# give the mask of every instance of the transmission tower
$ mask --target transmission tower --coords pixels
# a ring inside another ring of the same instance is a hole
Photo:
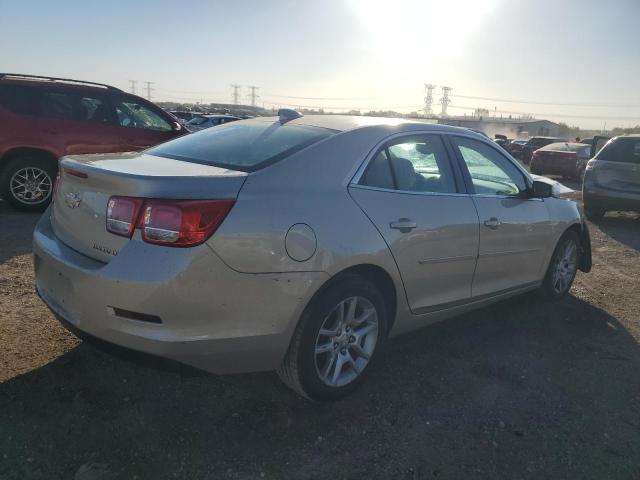
[[[259,97],[260,96],[256,93],[259,88],[258,86],[248,86],[248,87],[251,91],[251,93],[247,95],[251,100],[251,106],[255,107],[256,106],[257,106],[256,102]]]
[[[233,89],[233,93],[232,95],[233,99],[233,103],[234,105],[238,105],[239,104],[239,100],[241,85],[236,84],[232,84],[231,87]]]
[[[151,101],[151,91],[153,90],[152,86],[154,83],[155,82],[145,81],[145,87],[147,94],[147,100]]]
[[[449,97],[449,95],[452,89],[452,87],[448,87],[444,86],[442,88],[441,86],[442,98],[440,99],[441,107],[441,116],[447,116],[447,107],[450,103],[451,101]]]
[[[131,93],[135,95],[136,93],[136,88],[137,80],[129,80],[130,88]]]
[[[424,113],[425,116],[430,116],[432,113],[433,96],[433,92],[436,86],[432,84],[424,84],[425,89],[425,93],[424,102],[425,102]]]

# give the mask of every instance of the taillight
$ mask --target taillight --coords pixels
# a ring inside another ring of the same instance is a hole
[[[109,198],[107,207],[106,224],[107,231],[121,236],[130,237],[135,229],[140,210],[143,200],[139,198],[129,197],[116,197]]]
[[[202,243],[208,239],[220,225],[233,205],[235,200],[149,200],[127,197],[110,197],[107,212],[107,230],[116,234],[130,237],[137,226],[141,231],[144,242],[169,246],[183,247],[194,246]]]

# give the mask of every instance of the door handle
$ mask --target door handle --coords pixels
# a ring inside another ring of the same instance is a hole
[[[390,228],[399,230],[403,233],[408,233],[413,229],[417,227],[417,223],[407,218],[400,218],[398,221],[390,222]]]
[[[500,220],[495,217],[492,217],[488,220],[484,220],[484,225],[489,228],[494,230],[498,228],[501,224]]]

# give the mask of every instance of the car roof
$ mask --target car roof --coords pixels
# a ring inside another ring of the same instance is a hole
[[[466,128],[440,124],[436,124],[418,119],[411,119],[388,117],[354,116],[343,115],[305,115],[286,122],[287,125],[295,125],[316,127],[328,129],[337,132],[344,132],[363,128],[404,126],[411,127],[406,129],[408,131],[414,130],[440,132],[453,132],[471,135],[487,140],[486,136],[472,131]],[[251,119],[243,120],[245,122],[277,122],[280,117],[256,117]]]
[[[110,85],[95,82],[64,78],[52,77],[10,73],[0,73],[0,81],[15,84],[27,84],[35,86],[52,85],[76,88],[88,88],[100,90],[108,90],[122,92],[121,90]]]
[[[224,114],[199,114],[199,116],[206,118],[214,119],[217,118],[239,118],[232,115]]]

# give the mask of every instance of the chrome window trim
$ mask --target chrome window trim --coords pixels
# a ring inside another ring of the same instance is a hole
[[[379,141],[367,155],[348,184],[348,187],[392,193],[416,195],[439,196],[465,196],[482,198],[507,199],[517,199],[517,196],[468,193],[453,193],[431,192],[409,191],[368,186],[359,184],[360,181],[367,167],[381,147],[387,142],[404,136],[427,135],[453,136],[464,137],[482,142],[491,147],[515,166],[524,176],[529,185],[532,185],[533,181],[526,169],[523,167],[506,152],[504,153],[497,149],[490,140],[478,134],[467,134],[467,132],[433,131],[435,130],[415,130],[417,131],[401,132],[393,134]],[[531,200],[545,202],[543,198],[530,198],[521,200]],[[448,161],[453,161],[447,151]]]
[[[457,197],[466,197],[471,195],[467,193],[447,193],[439,192],[417,191],[411,191],[394,189],[390,189],[378,187],[374,187],[366,185],[354,184],[353,183],[348,186],[352,188],[370,190],[384,192],[388,193],[403,194],[416,195],[439,196],[444,196],[448,197],[452,196]]]

